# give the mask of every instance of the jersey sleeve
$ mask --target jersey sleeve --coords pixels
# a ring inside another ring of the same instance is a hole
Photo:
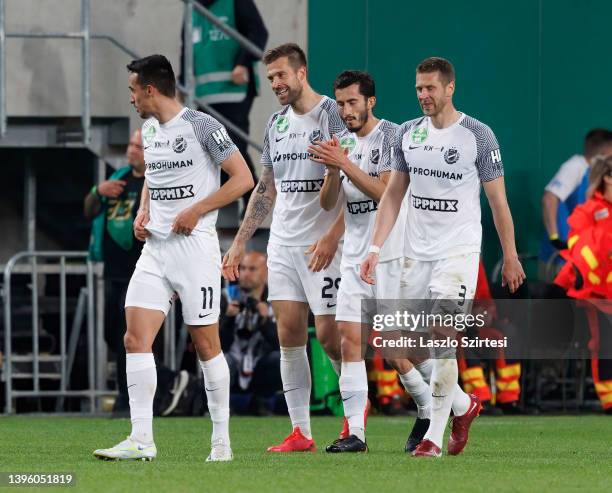
[[[383,128],[383,138],[381,148],[381,154],[378,169],[378,173],[379,175],[383,173],[391,171],[392,169],[391,150],[392,142],[399,127],[390,125]]]
[[[192,121],[193,128],[197,139],[202,147],[203,150],[208,153],[216,164],[220,165],[235,152],[238,150],[228,134],[226,128],[219,122],[207,114],[205,118],[200,118]]]
[[[409,124],[404,124],[398,128],[390,140],[389,158],[390,158],[392,168],[398,171],[408,173],[409,171],[408,163],[406,162],[404,153],[402,147],[403,136],[409,131]]]
[[[260,163],[264,166],[272,167],[272,161],[270,153],[270,144],[269,135],[271,127],[274,121],[278,115],[274,113],[270,118],[267,124],[264,136],[262,153]]]
[[[545,188],[545,190],[552,193],[562,202],[564,202],[580,184],[583,178],[586,168],[578,159],[570,159],[563,164],[552,179]]]
[[[476,140],[477,151],[476,164],[480,180],[483,182],[491,181],[500,177],[504,176],[504,170],[499,145],[496,137],[493,132],[488,126],[481,124],[474,133]]]
[[[336,102],[329,98],[328,97],[323,106],[328,116],[328,130],[330,138],[334,135],[339,134],[345,130],[346,130],[346,126],[340,116],[338,111]]]

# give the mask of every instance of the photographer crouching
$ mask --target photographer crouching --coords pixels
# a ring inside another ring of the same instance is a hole
[[[280,354],[276,323],[271,306],[267,301],[267,273],[266,256],[262,253],[254,251],[247,253],[239,268],[240,275],[238,284],[229,285],[222,301],[222,317],[220,323],[220,334],[222,347],[230,369],[232,400],[236,401],[236,394],[251,394],[249,411],[256,414],[270,414],[274,395],[282,389],[282,383],[280,377]]]

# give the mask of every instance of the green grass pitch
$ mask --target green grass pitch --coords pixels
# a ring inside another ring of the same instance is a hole
[[[313,417],[313,430],[319,449],[316,454],[266,454],[265,448],[288,434],[288,418],[231,418],[231,430],[234,461],[230,463],[205,463],[211,426],[209,418],[157,418],[154,423],[158,456],[154,462],[102,462],[92,456],[93,449],[111,446],[129,434],[129,419],[113,420],[101,418],[33,417],[0,417],[0,472],[58,471],[76,473],[76,485],[68,491],[103,492],[256,492],[260,491],[370,493],[392,492],[525,491],[612,491],[612,418],[604,416],[565,416],[561,417],[481,417],[475,421],[468,446],[461,456],[438,459],[413,459],[403,452],[404,441],[414,418],[398,418],[372,417],[367,425],[370,453],[355,455],[329,455],[324,452],[324,446],[334,439],[341,425],[339,417]],[[48,487],[41,491],[51,491],[57,489]]]

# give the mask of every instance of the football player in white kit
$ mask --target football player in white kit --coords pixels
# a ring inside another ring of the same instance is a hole
[[[455,88],[455,75],[453,65],[445,59],[433,57],[420,62],[416,70],[416,91],[418,100],[425,116],[404,123],[397,133],[392,148],[392,164],[394,169],[381,201],[368,256],[361,267],[361,277],[371,284],[382,246],[392,230],[407,190],[409,199],[405,241],[405,261],[402,277],[402,298],[408,300],[432,300],[432,313],[453,314],[469,311],[476,285],[482,236],[480,201],[481,182],[490,205],[503,252],[502,282],[514,292],[526,278],[516,252],[513,223],[506,197],[501,156],[496,137],[488,126],[454,108],[452,99]],[[457,364],[453,348],[437,353],[431,378],[432,406],[430,427],[423,440],[413,452],[413,456],[440,457],[444,430],[452,407],[454,415],[447,453],[454,455],[461,453],[467,443],[469,427],[480,411],[480,401],[472,395],[456,403]],[[453,328],[450,333],[441,327],[432,327],[433,336],[439,339],[457,336]]]
[[[146,242],[131,278],[125,300],[127,328],[124,340],[127,356],[126,365],[132,432],[126,439],[113,447],[94,451],[96,457],[109,460],[152,460],[157,453],[152,430],[153,401],[156,389],[156,373],[152,344],[169,310],[175,293],[180,297],[183,315],[200,360],[213,428],[210,454],[206,461],[227,461],[233,459],[229,436],[229,369],[221,349],[218,331],[220,300],[221,257],[215,226],[218,209],[236,200],[254,185],[251,174],[243,158],[221,124],[209,115],[183,107],[175,98],[175,77],[169,61],[161,55],[152,55],[132,62],[128,65],[131,102],[141,117],[147,119],[142,128],[142,135],[146,168],[140,208],[134,222],[135,237]],[[220,187],[220,168],[230,176],[226,184]]]
[[[333,210],[342,196],[345,232],[341,266],[341,277],[336,318],[341,337],[342,367],[339,382],[349,431],[325,449],[330,453],[363,452],[368,450],[365,439],[365,427],[368,385],[366,367],[362,351],[362,299],[398,299],[404,251],[405,206],[403,206],[397,221],[381,253],[376,272],[377,285],[373,286],[361,281],[359,269],[368,252],[378,203],[391,173],[390,149],[398,124],[374,117],[373,111],[376,101],[374,80],[369,74],[359,71],[344,71],[334,81],[334,90],[339,113],[348,128],[330,142],[313,144],[309,149],[313,160],[327,166],[325,181],[320,196],[321,206],[327,210]],[[418,416],[406,447],[411,452],[421,440],[428,428],[431,396],[428,386],[419,372],[406,358],[389,361],[397,371],[402,383],[417,405]]]
[[[311,434],[309,407],[311,388],[311,376],[306,349],[308,308],[314,313],[317,336],[339,375],[341,362],[340,340],[335,321],[336,295],[340,280],[339,268],[341,253],[338,245],[343,228],[334,227],[340,208],[325,212],[319,205],[319,194],[324,178],[324,168],[310,160],[308,146],[312,141],[327,140],[345,128],[338,114],[335,101],[314,91],[308,83],[305,53],[296,44],[288,43],[267,51],[263,58],[272,89],[283,108],[270,117],[264,139],[261,179],[249,202],[243,222],[231,247],[224,258],[223,271],[226,278],[233,280],[238,277],[238,268],[248,240],[273,208],[273,216],[268,247],[269,296],[277,321],[281,355],[280,368],[285,397],[293,430],[281,444],[269,447],[268,452],[315,451],[315,444]]]

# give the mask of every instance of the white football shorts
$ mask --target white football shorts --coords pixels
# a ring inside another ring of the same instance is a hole
[[[270,243],[267,250],[268,280],[268,301],[295,301],[308,303],[314,315],[332,315],[336,314],[337,293],[340,282],[340,263],[342,252],[342,245],[340,244],[333,260],[329,267],[319,272],[313,272],[307,268],[312,256],[304,253],[309,247],[303,246],[286,246]]]
[[[475,252],[432,261],[424,261],[405,258],[401,276],[400,291],[400,297],[410,310],[415,311],[424,310],[428,313],[439,314],[455,314],[460,313],[469,314],[476,287],[478,274],[480,253]]]
[[[178,294],[181,301],[183,317],[185,324],[199,326],[210,325],[218,321],[220,310],[221,278],[221,257],[216,231],[187,236],[172,234],[166,239],[148,238],[145,244],[130,281],[126,296],[125,307],[139,307],[162,311],[166,316],[170,308],[174,294]]]
[[[336,321],[362,322],[362,299],[383,300],[394,300],[400,297],[400,284],[403,262],[401,258],[378,263],[375,273],[376,285],[369,285],[360,278],[360,264],[342,264],[341,269],[341,281],[338,293],[338,305],[336,316]]]

